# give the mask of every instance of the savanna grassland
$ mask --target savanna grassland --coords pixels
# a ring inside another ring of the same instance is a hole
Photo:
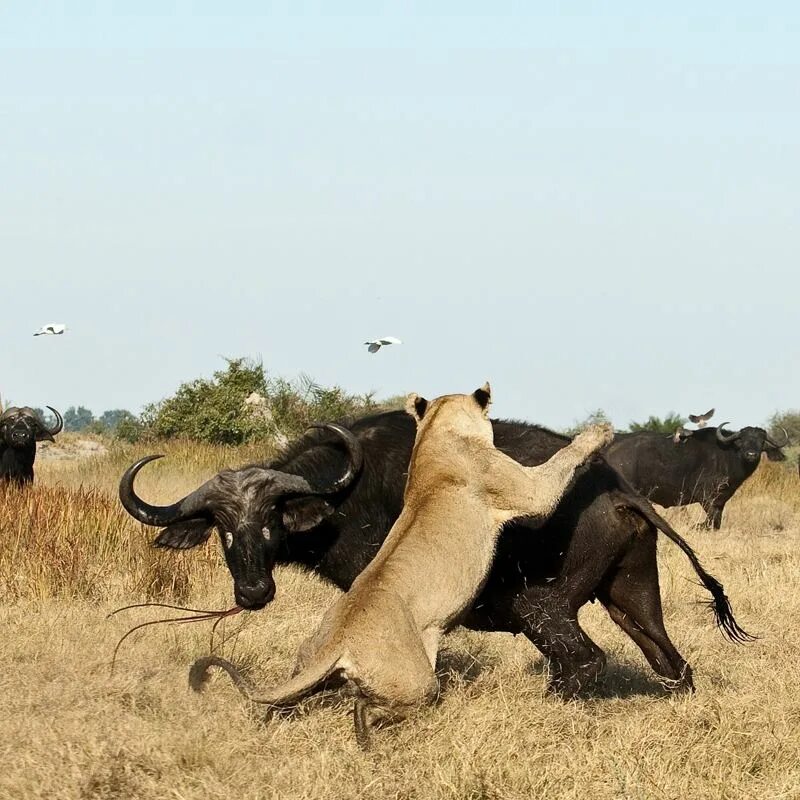
[[[134,522],[120,508],[114,492],[122,470],[144,451],[138,446],[112,445],[107,453],[74,460],[40,462],[34,489],[0,491],[0,757],[0,798],[168,798],[172,800],[284,798],[533,798],[596,800],[615,798],[756,798],[766,800],[800,799],[800,485],[795,468],[765,462],[728,507],[720,533],[693,529],[700,515],[696,506],[665,513],[698,551],[705,566],[723,581],[741,625],[762,637],[746,647],[728,644],[715,628],[693,573],[678,549],[662,539],[659,550],[666,623],[674,642],[695,669],[696,695],[671,697],[658,683],[638,650],[594,604],[581,611],[584,627],[609,655],[609,670],[602,688],[590,698],[565,704],[546,695],[542,657],[523,637],[459,631],[445,640],[440,662],[442,701],[406,723],[375,734],[372,751],[361,752],[354,741],[350,699],[334,696],[311,699],[293,716],[259,723],[225,676],[215,677],[204,696],[190,695],[185,681],[190,662],[210,649],[210,623],[156,626],[136,632],[121,647],[113,673],[110,666],[115,643],[133,624],[175,613],[144,608],[106,617],[116,607],[146,600],[222,609],[232,605],[231,584],[216,543],[180,555],[150,548],[153,531]],[[283,680],[291,671],[295,650],[337,591],[298,570],[283,567],[277,574],[278,596],[265,611],[232,617],[217,628],[214,647],[264,684]],[[147,468],[136,486],[147,500],[170,501],[219,469],[269,455],[257,447],[229,448],[174,444],[166,447],[168,457]]]

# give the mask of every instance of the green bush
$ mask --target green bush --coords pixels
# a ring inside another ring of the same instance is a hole
[[[768,422],[768,432],[771,437],[780,443],[783,439],[783,433],[781,429],[785,429],[789,435],[791,442],[796,445],[800,443],[800,410],[795,409],[779,412],[775,412],[770,418]]]
[[[144,426],[140,419],[131,414],[119,420],[113,430],[113,436],[115,439],[129,443],[136,443],[142,438],[144,431]]]
[[[172,397],[146,407],[142,415],[142,434],[162,438],[182,437],[217,444],[237,444],[269,438],[281,441],[301,433],[312,423],[350,416],[359,416],[379,408],[371,395],[351,395],[338,386],[323,387],[304,376],[296,381],[269,377],[261,363],[239,358],[227,360],[227,368],[216,372],[211,379],[198,379],[182,384]],[[252,396],[254,401],[249,405],[245,401]]]
[[[609,424],[611,420],[603,409],[596,409],[588,414],[582,421],[575,421],[572,426],[563,431],[564,434],[573,437],[575,436],[591,425],[600,424]]]
[[[644,422],[631,422],[629,428],[629,432],[652,431],[667,434],[672,434],[680,427],[686,424],[689,421],[671,410],[663,419],[659,417],[652,415]]]

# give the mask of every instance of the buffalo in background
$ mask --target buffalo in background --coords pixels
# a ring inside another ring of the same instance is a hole
[[[403,491],[416,432],[415,420],[403,410],[362,418],[349,425],[328,425],[299,439],[274,461],[221,472],[187,496],[167,507],[151,506],[136,495],[133,484],[138,471],[157,455],[139,460],[128,469],[120,481],[120,498],[127,511],[142,523],[163,528],[154,541],[158,547],[185,549],[204,544],[216,527],[233,580],[236,603],[251,610],[262,608],[275,597],[274,563],[300,564],[346,590],[377,552],[403,506]],[[711,597],[718,624],[731,639],[748,638],[735,621],[721,585],[703,569],[691,548],[617,472],[601,459],[584,468],[550,520],[537,532],[519,523],[507,526],[499,540],[495,562],[482,592],[463,624],[473,629],[524,634],[549,660],[551,690],[569,698],[597,680],[604,670],[605,655],[580,626],[577,612],[585,603],[599,598],[613,619],[639,646],[652,667],[673,689],[692,689],[692,669],[677,651],[664,628],[656,556],[657,533],[661,531],[684,551]],[[525,466],[540,465],[571,441],[568,437],[520,422],[493,421],[495,446]]]
[[[719,529],[724,505],[757,467],[764,452],[770,460],[786,460],[781,448],[789,443],[788,433],[784,442],[776,443],[763,428],[747,426],[736,432],[725,432],[723,423],[718,427],[705,427],[695,431],[679,428],[675,435],[646,431],[617,435],[605,452],[606,459],[639,491],[652,501],[666,507],[700,503],[707,514],[706,527]]]
[[[0,415],[0,483],[11,482],[21,485],[31,483],[35,477],[33,467],[36,455],[36,442],[44,440],[53,442],[55,437],[63,428],[63,419],[57,410],[48,406],[56,418],[55,425],[49,429],[35,411],[29,407],[10,407]]]

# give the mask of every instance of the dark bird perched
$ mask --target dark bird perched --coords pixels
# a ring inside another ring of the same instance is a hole
[[[692,431],[680,425],[675,431],[672,437],[673,442],[677,444],[681,442],[685,439],[692,434]]]
[[[709,420],[713,415],[715,410],[716,409],[712,408],[704,414],[699,415],[695,415],[689,414],[689,420],[693,423],[697,424],[698,428],[704,428]]]
[[[223,471],[176,503],[162,507],[147,504],[133,491],[136,475],[154,456],[136,461],[120,479],[120,500],[128,512],[142,523],[163,528],[154,541],[157,546],[187,550],[205,542],[216,527],[233,581],[236,603],[250,610],[261,609],[275,597],[274,563],[302,564],[346,591],[374,556],[403,507],[403,493],[416,430],[415,420],[403,411],[393,411],[307,433],[272,462]],[[718,625],[734,640],[748,638],[735,621],[720,582],[704,571],[692,549],[631,485],[601,458],[584,468],[550,520],[536,532],[518,522],[503,529],[487,584],[462,623],[473,629],[522,633],[549,659],[551,690],[571,697],[597,680],[604,670],[605,654],[587,635],[578,622],[578,610],[590,600],[599,599],[614,620],[642,650],[653,669],[675,689],[692,689],[691,669],[672,644],[663,623],[656,554],[658,530],[683,549],[711,597]],[[524,422],[492,421],[496,447],[526,467],[541,464],[570,442],[570,438]]]

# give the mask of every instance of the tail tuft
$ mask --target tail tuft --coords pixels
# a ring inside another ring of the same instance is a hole
[[[758,640],[760,637],[751,634],[744,630],[736,621],[729,601],[720,582],[701,567],[698,562],[695,567],[703,584],[712,596],[711,600],[705,601],[705,605],[712,609],[717,625],[725,637],[731,642],[742,644]]]

